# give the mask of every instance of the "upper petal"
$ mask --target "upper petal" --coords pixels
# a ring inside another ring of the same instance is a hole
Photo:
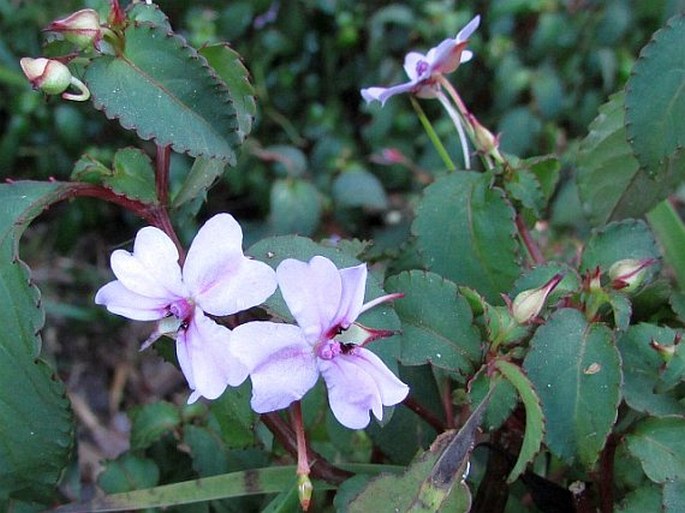
[[[173,242],[164,232],[154,227],[145,227],[138,231],[135,239],[133,253],[122,250],[117,250],[112,253],[110,261],[113,272],[125,287],[139,295],[154,298],[165,298],[172,299],[185,296],[186,290],[182,282],[180,268],[178,264],[178,252]]]
[[[303,331],[308,341],[313,344],[333,326],[340,304],[342,292],[342,282],[340,274],[334,263],[323,256],[315,256],[308,263],[293,259],[287,259],[280,263],[276,271],[277,279],[284,299],[290,311]]]
[[[236,220],[229,214],[217,214],[207,221],[198,232],[191,245],[183,270],[183,277],[194,299],[206,312],[216,315],[229,315],[264,302],[276,289],[275,273],[268,265],[245,257],[242,250],[242,231]]]
[[[113,313],[135,320],[158,320],[168,315],[167,308],[169,301],[165,298],[152,298],[140,295],[126,288],[119,280],[115,280],[108,283],[99,289],[95,296],[95,304],[106,306],[107,310]]]
[[[178,332],[177,339],[177,356],[182,370],[191,388],[197,392],[190,398],[196,399],[199,395],[210,399],[214,399],[220,396],[228,385],[237,386],[245,380],[248,374],[247,369],[238,358],[232,354],[230,345],[231,331],[206,317],[198,307],[186,329]]]
[[[396,404],[405,398],[408,393],[408,387],[392,374],[379,358],[369,351],[358,347],[352,354],[342,354],[331,360],[319,360],[319,367],[328,389],[329,403],[332,411],[337,419],[345,426],[354,429],[361,429],[367,426],[370,420],[369,410],[380,420],[383,414],[383,405],[387,406]]]
[[[342,290],[339,307],[335,317],[334,324],[347,328],[354,322],[359,315],[362,309],[365,292],[367,273],[367,268],[365,263],[360,265],[348,268],[340,269],[339,272],[341,279]]]
[[[434,48],[434,54],[432,62],[433,71],[439,73],[450,73],[456,70],[460,63],[468,61],[472,56],[471,52],[464,56],[465,49],[469,38],[478,27],[480,22],[480,16],[476,16],[460,31],[454,39],[447,39]]]
[[[259,414],[284,408],[303,397],[305,393],[313,387],[319,376],[313,349],[305,340],[300,329],[296,326],[265,321],[256,321],[241,325],[233,330],[231,344],[233,353],[237,355],[249,370],[253,388],[252,407]]]

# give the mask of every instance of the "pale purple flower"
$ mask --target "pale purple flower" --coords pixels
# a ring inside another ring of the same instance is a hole
[[[405,83],[389,87],[372,87],[361,90],[362,96],[367,103],[377,100],[383,104],[391,97],[395,95],[409,92],[423,98],[435,98],[439,89],[437,82],[439,76],[455,71],[460,64],[469,61],[472,57],[472,52],[465,49],[469,38],[478,27],[480,22],[480,16],[475,16],[455,37],[446,39],[437,46],[429,50],[426,55],[416,52],[411,52],[406,55],[404,63],[404,69],[410,80]]]
[[[277,268],[276,275],[283,297],[298,325],[262,321],[250,322],[237,327],[233,332],[231,344],[249,371],[253,386],[252,407],[259,414],[284,408],[303,397],[315,384],[321,374],[327,387],[331,410],[340,423],[352,429],[361,429],[369,424],[371,410],[380,421],[383,415],[383,407],[400,403],[408,394],[408,386],[398,379],[376,355],[362,346],[370,340],[388,333],[361,328],[355,321],[360,314],[378,304],[402,296],[397,294],[383,296],[364,304],[364,298],[367,270],[364,264],[339,270],[328,258],[317,256],[306,262],[286,258]],[[353,340],[349,335],[356,331],[364,333],[361,340]]]
[[[111,268],[118,279],[103,286],[96,294],[95,303],[106,306],[110,312],[135,320],[159,320],[158,327],[142,348],[146,348],[162,334],[175,336],[178,361],[192,391],[187,402],[192,403],[202,396],[213,399],[221,395],[228,385],[237,386],[247,378],[247,370],[230,351],[231,331],[205,315],[229,315],[262,303],[276,290],[275,273],[268,265],[245,257],[242,250],[242,231],[236,220],[229,214],[218,214],[207,221],[196,235],[190,247],[182,269],[178,263],[179,255],[176,246],[164,232],[154,227],[145,227],[136,234],[133,251],[117,250],[111,254]]]

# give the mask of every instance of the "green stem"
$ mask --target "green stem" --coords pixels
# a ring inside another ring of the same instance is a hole
[[[410,96],[411,103],[418,116],[421,123],[432,143],[445,164],[450,171],[456,171],[457,168],[451,159],[447,151],[442,143],[439,139],[436,133],[426,115],[419,103],[413,96]]]
[[[672,267],[678,284],[681,289],[685,289],[685,226],[673,206],[668,200],[664,200],[651,210],[646,216],[649,223],[657,239],[663,248],[666,262]]]

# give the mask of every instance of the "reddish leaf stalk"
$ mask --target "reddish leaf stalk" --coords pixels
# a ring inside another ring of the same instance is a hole
[[[410,395],[401,403],[419,416],[439,433],[446,431],[446,423],[432,412],[419,403]]]
[[[618,443],[618,437],[614,434],[610,434],[608,438],[605,446],[600,456],[599,466],[600,466],[599,486],[600,502],[600,509],[602,513],[612,513],[614,509],[613,485],[614,479],[614,459],[616,450]]]
[[[297,456],[297,438],[291,427],[275,411],[260,415],[261,420],[280,442],[289,454],[295,457]],[[321,479],[333,484],[340,484],[354,474],[334,466],[318,453],[307,447],[307,451],[308,459],[311,463],[311,475],[316,478]]]
[[[310,472],[310,468],[307,455],[307,447],[300,401],[296,401],[291,405],[290,410],[292,423],[296,434],[297,450],[297,473],[299,474],[308,475]]]
[[[531,235],[520,214],[517,213],[515,221],[517,229],[525,247],[534,264],[540,265],[545,263],[545,259],[539,247]]]

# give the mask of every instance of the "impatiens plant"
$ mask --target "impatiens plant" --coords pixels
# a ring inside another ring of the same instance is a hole
[[[134,1],[125,8],[116,0],[60,17],[47,26],[48,42],[41,55],[21,58],[19,66],[48,109],[85,101],[127,132],[127,142],[113,148],[85,129],[80,135],[82,152],[68,179],[11,180],[0,186],[0,318],[5,332],[0,342],[0,510],[20,512],[195,511],[446,512],[685,512],[685,358],[681,343],[685,314],[685,227],[680,217],[683,142],[685,17],[677,15],[651,37],[622,81],[606,89],[607,98],[581,141],[556,140],[559,155],[514,155],[506,148],[508,134],[487,128],[485,109],[466,81],[454,82],[513,50],[496,37],[520,15],[533,24],[531,1],[514,8],[495,2],[479,16],[459,10],[445,18],[445,33],[464,27],[426,53],[406,52],[403,69],[410,81],[389,87],[366,87],[367,77],[353,76],[356,128],[360,149],[368,142],[380,180],[331,136],[337,123],[323,123],[301,133],[268,94],[265,69],[255,62],[259,96],[239,54],[203,24],[213,16],[190,17],[196,28],[182,37],[157,5]],[[45,310],[37,287],[43,283],[19,257],[19,238],[35,218],[58,202],[84,197],[107,202],[114,222],[101,226],[112,246],[97,253],[112,269],[99,269],[87,292],[98,340],[112,354],[124,353],[123,339],[142,349],[141,360],[159,354],[186,384],[170,392],[149,385],[149,401],[128,400],[126,441],[111,446],[94,485],[82,474],[88,441],[75,428],[73,410],[90,427],[94,417],[70,388],[67,366],[40,353]],[[287,41],[269,28],[288,12],[277,1],[258,16],[238,1],[226,17],[235,37],[252,30],[276,39],[274,63],[286,60]],[[431,156],[414,162],[412,145],[393,140],[392,126],[407,127],[408,98],[428,136],[411,136],[417,148],[429,140]],[[370,21],[369,42],[395,23],[423,33],[400,5],[388,5]],[[533,107],[551,113],[550,82],[542,73],[531,80]],[[536,49],[549,27],[565,28],[541,12],[535,37],[519,37]],[[447,111],[448,131],[422,111],[434,98]],[[294,145],[265,142],[269,121],[274,121]],[[338,44],[350,44],[358,27],[341,15]],[[376,77],[403,71],[389,51]],[[274,165],[270,176],[243,164],[247,158]],[[455,165],[451,143],[457,139],[465,165]],[[307,162],[339,165],[335,177]],[[508,90],[501,83],[490,91],[494,102]],[[375,148],[374,133],[388,138]],[[558,223],[564,214],[578,223]]]

